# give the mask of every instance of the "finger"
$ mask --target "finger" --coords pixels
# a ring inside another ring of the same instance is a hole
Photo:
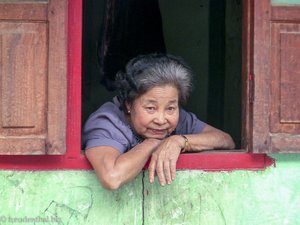
[[[171,160],[170,164],[170,168],[171,178],[172,181],[175,180],[176,176],[176,161],[175,160]]]
[[[156,165],[156,160],[153,158],[151,158],[151,161],[148,168],[149,172],[149,182],[152,183],[154,182],[155,171]]]
[[[160,162],[158,162],[156,167],[156,171],[160,185],[163,186],[166,184],[166,181],[163,169],[163,164],[161,160]]]
[[[169,161],[166,161],[166,163],[165,161],[163,165],[164,169],[164,173],[167,184],[171,184],[172,181],[171,178],[170,164]]]

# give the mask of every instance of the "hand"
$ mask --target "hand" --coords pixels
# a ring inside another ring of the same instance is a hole
[[[174,135],[163,140],[152,154],[151,160],[149,166],[149,182],[152,183],[154,182],[155,171],[157,175],[160,185],[163,186],[166,184],[171,184],[174,179],[175,179],[176,173],[176,166],[177,160],[180,154],[183,144],[185,140],[180,136],[178,135]]]

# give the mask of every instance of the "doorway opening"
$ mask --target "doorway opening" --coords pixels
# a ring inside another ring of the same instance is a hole
[[[120,0],[115,2],[114,8],[108,6],[106,0],[90,0],[84,2],[83,45],[83,68],[82,91],[82,122],[84,123],[89,115],[105,102],[110,100],[115,94],[103,85],[103,61],[99,52],[103,43],[104,37],[109,38],[107,34],[107,15],[110,10],[114,10],[110,16],[118,16],[127,15],[115,28],[121,32],[118,38],[126,37],[135,33],[137,29],[133,30],[131,34],[123,26],[127,20],[133,20],[128,15],[132,15],[137,16],[139,23],[141,16],[141,7],[157,7],[153,16],[147,16],[145,23],[149,23],[149,17],[153,22],[154,26],[145,26],[143,31],[162,30],[161,34],[157,31],[155,37],[160,35],[162,39],[153,41],[153,36],[145,37],[146,43],[156,43],[162,41],[159,45],[153,44],[149,47],[137,42],[132,42],[145,51],[163,51],[175,55],[180,56],[190,65],[194,72],[193,91],[185,109],[194,113],[203,121],[227,132],[233,137],[237,148],[241,148],[242,98],[242,13],[242,0],[191,0],[187,1],[175,0],[171,1],[165,0],[150,0],[146,1],[132,0],[124,1]],[[122,44],[122,39],[115,40],[116,46]],[[129,52],[128,57],[132,56],[133,52]],[[118,69],[118,63],[111,66],[117,65],[114,69]],[[131,13],[124,13],[124,9]],[[120,53],[127,50],[120,49]],[[149,10],[143,12],[149,13]],[[136,52],[140,52],[140,48]]]

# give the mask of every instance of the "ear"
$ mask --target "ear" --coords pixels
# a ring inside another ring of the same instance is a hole
[[[129,104],[126,100],[125,104],[126,108],[128,114],[130,114],[131,110],[131,104]]]

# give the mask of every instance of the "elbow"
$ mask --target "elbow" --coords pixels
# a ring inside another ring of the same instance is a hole
[[[103,188],[105,188],[107,190],[115,190],[119,189],[122,185],[122,183],[120,177],[115,174],[111,173],[109,174],[108,174],[101,178],[99,177],[100,182]]]
[[[106,189],[107,190],[113,191],[114,190],[118,190],[120,186],[116,184],[114,184],[108,183],[110,184],[104,183],[106,184],[102,183],[102,187]]]
[[[235,147],[235,144],[232,138],[229,134],[226,133],[225,136],[224,141],[225,139],[224,143],[225,141],[225,148],[232,149],[236,148]]]
[[[115,184],[117,183],[111,183],[113,182],[107,183],[101,182],[103,188],[105,188],[107,190],[115,190],[119,189],[121,185]]]
[[[232,141],[229,145],[229,149],[235,149],[235,143]]]

